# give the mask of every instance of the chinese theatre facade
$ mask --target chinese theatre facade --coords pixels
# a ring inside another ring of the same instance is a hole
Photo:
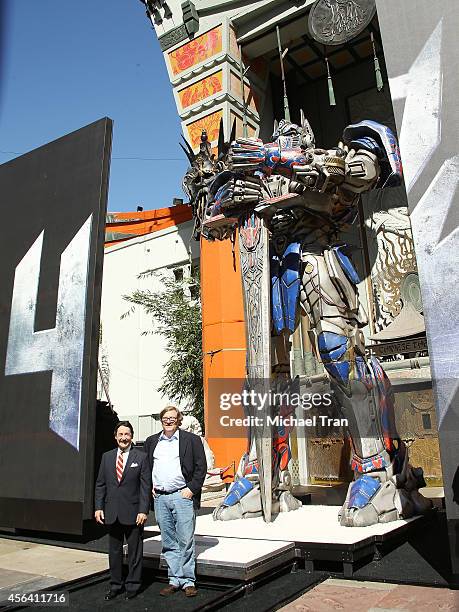
[[[234,126],[236,137],[258,138],[270,143],[274,122],[288,116],[299,125],[301,109],[310,122],[318,145],[328,148],[339,144],[344,127],[368,119],[388,126],[400,137],[402,158],[406,167],[405,182],[413,182],[417,169],[402,155],[413,154],[409,135],[403,126],[402,88],[406,88],[387,61],[386,32],[387,10],[372,0],[351,0],[344,2],[265,0],[254,2],[198,0],[192,1],[168,0],[145,0],[146,13],[156,32],[164,58],[185,137],[193,152],[198,153],[203,131],[216,155],[221,122],[227,140]],[[385,190],[376,190],[362,196],[356,221],[342,239],[354,247],[353,260],[361,281],[358,286],[360,298],[368,315],[369,323],[363,330],[367,351],[381,360],[395,390],[397,426],[401,437],[410,448],[411,462],[422,467],[429,486],[442,486],[438,430],[438,413],[435,409],[424,311],[406,189],[409,193],[412,183]],[[228,240],[211,242],[201,240],[201,264],[205,381],[215,378],[245,378],[246,351],[243,300],[237,241]],[[350,451],[345,433],[335,439],[293,431],[291,473],[298,485],[351,480],[348,462]],[[432,29],[412,59],[411,73],[427,91],[431,105],[430,122],[441,100],[440,80],[436,77],[439,33]],[[292,336],[291,369],[293,376],[311,376],[324,371],[311,342],[306,316]],[[213,439],[211,432],[208,440],[216,456],[217,465],[225,466],[238,460],[246,445],[245,439]],[[206,386],[206,414],[213,410]]]

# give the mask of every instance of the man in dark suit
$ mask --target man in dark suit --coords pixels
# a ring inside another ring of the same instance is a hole
[[[111,577],[109,590],[105,596],[105,600],[112,600],[123,590],[122,569],[123,544],[125,537],[128,545],[128,560],[129,570],[125,583],[126,599],[131,599],[136,596],[141,584],[143,545],[142,533],[149,509],[151,497],[151,471],[146,454],[132,446],[134,431],[129,421],[120,421],[115,428],[115,438],[118,448],[103,454],[95,489],[95,521],[109,526],[109,564]]]
[[[163,431],[148,438],[145,442],[144,449],[148,457],[152,474],[154,509],[156,519],[160,528],[163,547],[162,551],[168,566],[169,585],[160,591],[161,596],[168,596],[182,589],[188,598],[197,595],[195,584],[195,556],[194,535],[196,511],[200,505],[201,491],[206,474],[207,464],[203,445],[200,437],[192,433],[178,429],[183,419],[180,411],[171,405],[160,412]]]

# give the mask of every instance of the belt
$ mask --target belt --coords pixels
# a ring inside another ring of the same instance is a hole
[[[159,489],[154,489],[155,494],[162,495],[170,495],[180,491],[186,488],[187,487],[183,487],[168,491],[167,491]]]

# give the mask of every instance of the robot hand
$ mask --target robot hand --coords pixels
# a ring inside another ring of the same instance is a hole
[[[305,165],[295,164],[292,166],[293,172],[293,180],[303,184],[308,188],[313,189],[319,189],[323,183],[325,177],[321,176],[321,172],[317,169],[310,165]]]
[[[306,188],[324,193],[332,190],[343,182],[345,178],[345,162],[344,151],[338,150],[326,151],[316,150],[312,162],[308,164],[292,164],[294,180],[304,184]]]
[[[220,181],[213,185],[211,189],[211,195],[213,199],[212,216],[219,214],[224,214],[226,211],[248,207],[255,207],[263,198],[261,181],[255,177],[247,177],[227,171],[221,174]],[[225,179],[229,179],[224,182],[221,182]]]

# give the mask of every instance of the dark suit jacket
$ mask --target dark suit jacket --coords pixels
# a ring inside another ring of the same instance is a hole
[[[111,450],[103,454],[95,489],[95,510],[104,510],[105,524],[113,524],[118,519],[120,523],[128,525],[135,524],[138,512],[148,514],[151,496],[151,471],[148,459],[144,452],[131,447],[123,475],[119,484],[116,475],[116,462],[118,449]]]
[[[201,491],[207,470],[207,463],[204,448],[200,437],[195,434],[183,430],[179,430],[179,454],[182,473],[187,486],[193,493],[193,500],[195,509],[200,508]],[[154,452],[162,431],[147,438],[144,445],[144,450],[147,454],[150,466],[150,471],[152,471],[154,462]]]

